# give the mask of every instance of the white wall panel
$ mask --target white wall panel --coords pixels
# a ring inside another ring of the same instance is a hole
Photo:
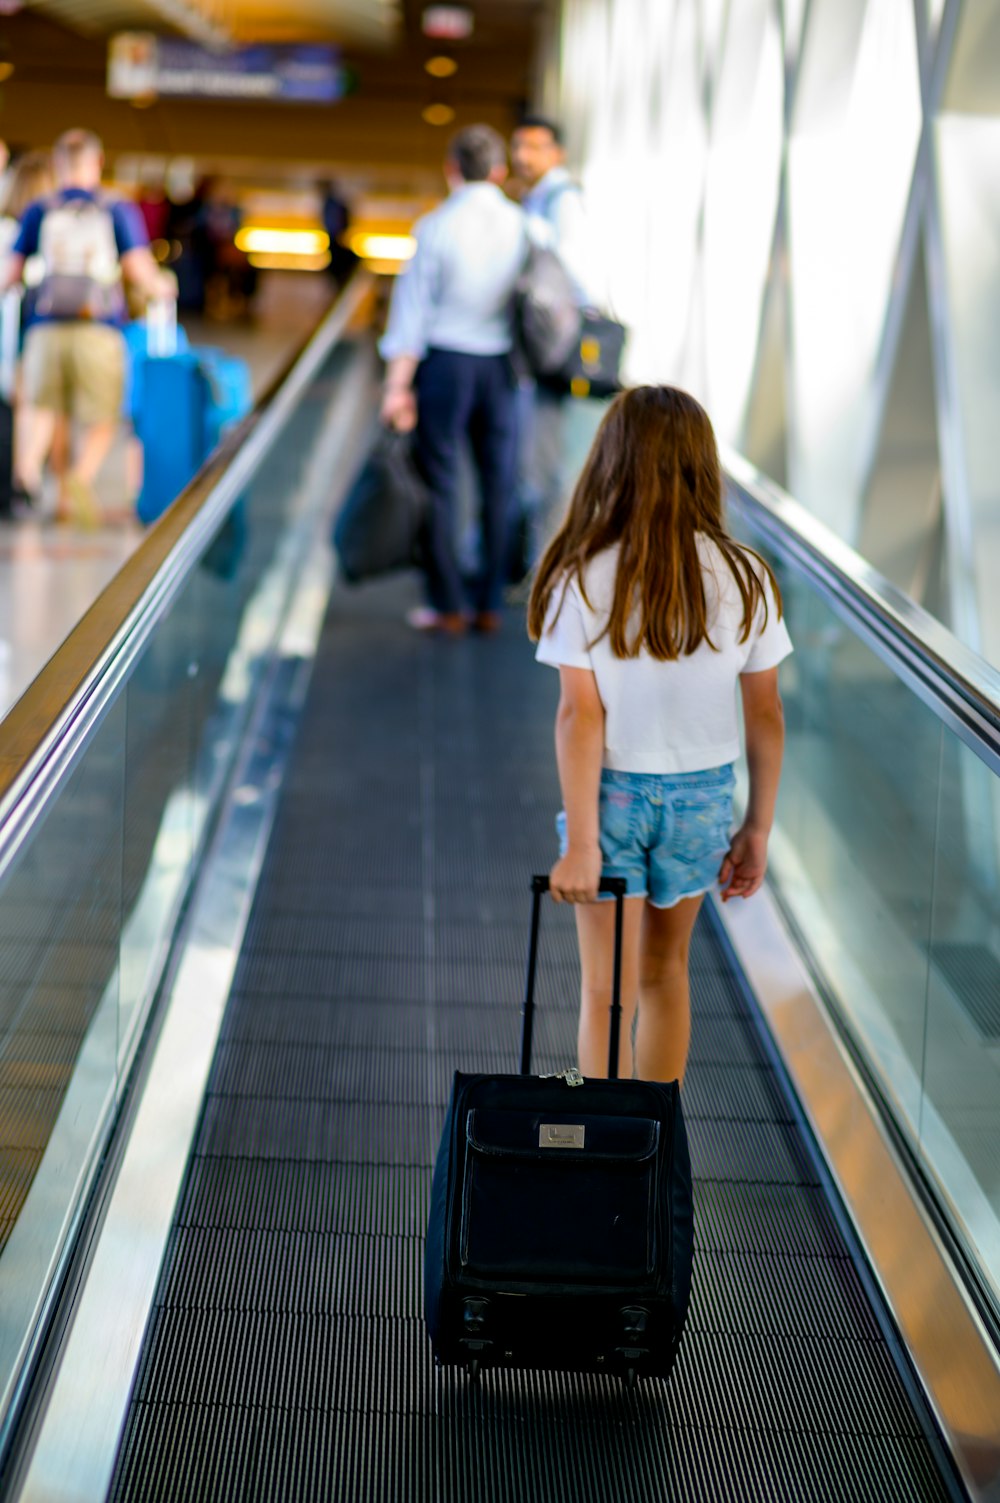
[[[711,139],[707,162],[703,244],[707,402],[719,427],[730,435],[742,432],[750,394],[778,202],[782,159],[784,71],[778,18],[771,0],[743,0],[730,14],[712,116]]]
[[[889,297],[921,126],[919,74],[912,0],[868,0],[860,28],[855,32],[853,7],[842,0],[818,0],[807,21],[803,77],[796,96],[795,123],[788,150],[788,207],[796,420],[788,475],[795,495],[850,541],[856,537],[866,410]],[[857,48],[849,66],[844,62],[844,40],[833,46],[838,17]],[[835,64],[844,69],[838,77],[830,72]]]
[[[609,267],[609,301],[632,329],[625,373],[633,380],[667,380],[686,386],[707,404],[721,437],[763,464],[848,541],[865,544],[876,566],[917,581],[946,579],[949,599],[933,598],[959,635],[1000,662],[1000,599],[992,583],[1000,574],[1000,489],[995,438],[1000,395],[1000,0],[564,0],[561,93],[556,103],[567,123],[571,165],[583,182]],[[926,553],[932,537],[947,538],[947,570]],[[943,496],[943,523],[935,527],[929,496]],[[900,371],[910,347],[921,349],[912,370]]]

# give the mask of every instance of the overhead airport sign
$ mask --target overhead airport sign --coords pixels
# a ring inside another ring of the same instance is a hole
[[[135,100],[162,97],[212,98],[217,100],[292,102],[316,104],[337,102],[345,93],[345,75],[337,48],[318,44],[257,46],[216,51],[183,39],[136,32],[116,34],[109,42],[107,90],[111,97]]]

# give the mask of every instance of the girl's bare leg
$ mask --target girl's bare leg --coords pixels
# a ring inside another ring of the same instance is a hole
[[[579,1065],[583,1075],[606,1078],[608,1071],[610,1011],[612,998],[615,902],[602,901],[576,905],[576,920],[581,962],[581,1004],[578,1037]],[[621,1002],[622,1010],[619,1050],[619,1077],[631,1078],[633,1065],[631,1037],[638,995],[639,969],[639,943],[645,899],[641,898],[625,899],[624,910]]]
[[[642,925],[639,952],[639,1004],[635,1048],[636,1075],[641,1079],[683,1082],[690,1039],[690,1012],[689,955],[691,936],[704,897],[683,899],[671,908],[658,909],[646,904]]]

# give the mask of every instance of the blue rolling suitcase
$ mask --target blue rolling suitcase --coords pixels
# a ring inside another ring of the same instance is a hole
[[[123,330],[127,350],[126,367],[126,377],[123,405],[125,416],[133,423],[138,433],[144,408],[144,376],[147,363],[152,359],[163,358],[167,351],[158,352],[150,347],[155,343],[153,332],[145,321],[139,320],[128,323]],[[184,328],[177,324],[172,332],[170,354],[187,351],[189,347],[188,339]]]
[[[473,1377],[484,1368],[511,1367],[615,1373],[632,1383],[647,1376],[668,1377],[680,1343],[690,1293],[693,1233],[690,1164],[677,1084],[615,1079],[618,1050],[624,881],[614,878],[601,883],[617,900],[614,991],[611,1012],[610,1079],[584,1079],[575,1069],[544,1078],[529,1074],[541,895],[549,889],[547,877],[532,878],[533,908],[523,1015],[521,1074],[511,1075],[456,1074],[434,1172],[425,1256],[425,1319],[438,1363],[464,1365]]]
[[[129,337],[134,359],[131,394],[133,421],[144,450],[143,483],[137,506],[138,518],[147,525],[157,519],[188,484],[232,425],[253,409],[250,371],[245,361],[214,348],[189,348],[183,329],[178,328],[171,314],[159,307],[157,323],[149,322],[146,350],[136,358],[142,336],[138,332]]]
[[[253,409],[253,397],[250,370],[246,361],[214,347],[201,347],[198,351],[201,366],[208,383],[208,394],[205,411],[204,456],[210,454],[232,426],[248,414]]]
[[[142,379],[142,400],[136,427],[143,449],[143,483],[137,506],[138,518],[145,524],[153,522],[167,509],[197,472],[206,457],[204,439],[209,387],[198,352],[189,349],[149,359],[144,363]]]

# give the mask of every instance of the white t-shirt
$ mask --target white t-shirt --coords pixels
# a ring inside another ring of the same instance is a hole
[[[557,583],[535,655],[540,663],[593,670],[606,717],[604,766],[621,771],[662,774],[694,772],[734,762],[740,752],[736,695],[739,675],[772,669],[793,650],[783,619],[779,620],[769,580],[761,573],[768,606],[766,626],[759,606],[747,640],[741,643],[742,601],[731,570],[718,546],[704,534],[697,534],[705,590],[709,633],[716,650],[703,641],[694,652],[667,663],[654,659],[643,646],[638,657],[622,659],[613,654],[608,635],[600,636],[612,607],[618,548],[613,547],[592,558],[584,574],[591,609],[585,604],[576,581],[570,581],[560,610],[563,584]]]

